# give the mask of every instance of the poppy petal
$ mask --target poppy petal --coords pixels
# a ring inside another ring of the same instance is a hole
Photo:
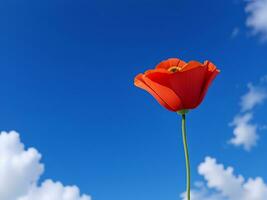
[[[206,60],[204,63],[205,66],[208,66],[208,70],[211,71],[218,70],[219,71],[214,64],[210,61]]]
[[[156,72],[167,73],[171,73],[165,69],[161,68],[158,69],[152,69],[145,71],[144,75],[145,75]]]
[[[135,85],[145,90],[151,94],[161,105],[169,110],[174,111],[178,111],[184,109],[192,109],[197,107],[203,100],[211,83],[220,71],[216,67],[213,63],[209,61],[205,61],[204,64],[197,61],[191,61],[188,63],[176,58],[170,58],[158,64],[155,69],[146,71],[144,74],[139,74],[135,79]]]
[[[168,104],[172,109],[173,111],[177,111],[181,109],[182,108],[182,104],[181,100],[173,90],[166,86],[153,81],[149,78],[147,76],[143,76],[143,79],[146,84],[160,96],[162,100]]]
[[[188,71],[188,70],[171,74],[161,73],[152,73],[147,75],[149,79],[150,79],[154,82],[166,87],[170,90],[174,91],[176,95],[180,98],[182,106],[182,109],[191,109],[196,107],[199,105],[198,101],[202,91],[202,84],[203,86],[205,80],[206,70],[207,67],[203,66],[199,66],[201,67],[196,67]]]
[[[171,67],[176,66],[181,67],[185,65],[187,63],[179,59],[175,58],[170,58],[166,60],[159,63],[156,67],[156,69],[164,69],[168,70]]]
[[[184,66],[181,71],[183,72],[184,71],[190,70],[198,67],[202,67],[203,65],[203,64],[197,61],[191,61],[189,62],[185,65]]]
[[[134,81],[134,85],[140,88],[145,90],[151,94],[158,102],[160,104],[164,107],[171,111],[176,111],[174,110],[164,101],[162,99],[159,95],[144,82],[142,78],[143,74],[140,74],[136,76]]]
[[[208,67],[208,69],[206,73],[205,84],[204,82],[202,90],[199,100],[199,105],[202,102],[206,94],[208,89],[212,82],[215,78],[220,72],[217,68],[216,70],[215,64],[214,66],[213,64],[209,62],[210,63],[206,63]],[[211,70],[213,71],[210,71]]]

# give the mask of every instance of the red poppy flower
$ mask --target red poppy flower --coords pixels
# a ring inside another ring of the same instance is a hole
[[[205,61],[204,64],[196,61],[191,61],[187,63],[179,59],[175,58],[171,58],[158,64],[155,69],[146,71],[144,74],[140,74],[135,77],[134,84],[138,87],[143,89],[150,93],[161,105],[171,111],[178,111],[196,108],[202,101],[210,85],[219,72],[215,65],[209,61]]]

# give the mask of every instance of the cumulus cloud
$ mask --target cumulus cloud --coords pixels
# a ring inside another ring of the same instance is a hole
[[[58,182],[54,182],[51,180],[45,180],[40,187],[35,186],[31,188],[30,187],[29,193],[24,196],[17,199],[20,200],[68,200],[89,200],[89,197],[85,195],[80,196],[80,192],[78,187],[74,186],[63,186],[62,183]]]
[[[252,33],[255,34],[257,34],[261,36],[262,40],[266,41],[267,39],[267,0],[250,0],[247,5],[245,9],[245,10],[248,15],[246,22],[246,25],[250,28],[252,29]]]
[[[195,189],[192,189],[191,192],[191,200],[225,200],[225,198],[220,193],[209,190],[210,189],[206,187],[203,182],[197,182],[195,185]],[[181,194],[181,196],[182,200],[187,200],[186,192],[185,192]]]
[[[255,85],[251,84],[252,83],[248,84],[248,92],[244,95],[241,98],[241,109],[243,112],[246,111],[252,110],[255,106],[261,104],[266,100],[267,96],[266,90],[263,88],[258,86],[254,86]],[[266,11],[267,13],[267,10]]]
[[[206,182],[206,186],[203,186],[192,191],[192,196],[193,196],[192,200],[241,200],[239,199],[246,200],[265,200],[267,195],[267,186],[261,177],[254,178],[248,178],[247,180],[241,175],[235,175],[233,167],[229,167],[225,168],[222,164],[217,163],[216,159],[210,157],[206,157],[204,162],[201,163],[198,168],[198,173],[203,176]],[[182,198],[186,200],[183,193]],[[210,190],[214,190],[216,192],[210,192]]]
[[[0,135],[0,199],[3,200],[90,200],[90,197],[86,195],[80,195],[78,187],[74,186],[64,186],[59,182],[54,182],[51,180],[47,180],[42,183],[41,186],[38,186],[38,181],[40,177],[44,171],[44,165],[40,162],[41,158],[41,154],[34,148],[25,149],[24,145],[20,140],[19,134],[14,131],[8,132],[1,132]]]
[[[19,135],[15,132],[6,133],[5,131],[0,134],[0,199],[7,200],[13,200],[17,197],[26,193],[32,185],[33,183],[37,182],[40,176],[43,172],[44,168],[43,164],[40,163],[41,155],[34,148],[30,148],[27,150],[24,149],[24,145],[20,142]]]
[[[234,145],[237,146],[243,146],[245,150],[249,151],[251,148],[257,144],[257,141],[259,137],[257,133],[257,129],[258,129],[257,125],[251,123],[250,121],[251,121],[253,117],[252,113],[246,113],[246,114],[238,116],[236,116],[231,124],[234,128],[233,132],[234,136],[229,142]]]

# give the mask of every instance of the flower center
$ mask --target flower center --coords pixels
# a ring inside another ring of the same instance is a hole
[[[174,66],[172,67],[171,67],[167,70],[170,72],[174,73],[178,71],[181,71],[182,69],[182,67]]]

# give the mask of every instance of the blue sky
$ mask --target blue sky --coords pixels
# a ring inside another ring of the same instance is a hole
[[[266,148],[266,130],[259,128],[267,123],[265,116],[266,105],[253,106],[253,121],[258,124],[259,139],[256,146],[245,152],[242,146],[236,147],[227,142],[233,137],[233,128],[229,124],[240,111],[240,98],[248,92],[247,84],[251,82],[256,87],[265,87],[260,78],[267,74],[266,61],[267,46],[264,38],[267,31],[260,26],[246,24],[250,14],[244,10],[248,3],[241,1],[198,1],[178,0],[172,1],[142,0],[116,1],[54,0],[38,1],[28,0],[22,1],[14,0],[0,2],[0,59],[1,81],[0,87],[1,123],[0,129],[6,131],[15,130],[20,133],[21,140],[28,147],[34,146],[42,155],[42,161],[45,165],[45,172],[40,181],[50,178],[58,180],[67,185],[78,185],[82,193],[90,194],[95,200],[147,200],[178,199],[185,188],[185,173],[183,151],[180,129],[180,119],[176,114],[161,108],[150,95],[133,86],[133,79],[136,74],[153,67],[160,61],[169,57],[177,57],[187,61],[192,60],[203,61],[207,59],[215,63],[221,72],[214,82],[201,106],[188,115],[188,136],[192,168],[192,181],[206,181],[199,174],[197,168],[207,155],[213,157],[226,166],[233,166],[237,174],[242,174],[246,178],[259,176],[267,180],[265,157]]]

